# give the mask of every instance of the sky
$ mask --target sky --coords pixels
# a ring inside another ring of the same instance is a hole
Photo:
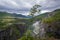
[[[16,13],[25,15],[29,15],[29,12],[32,7],[36,4],[37,4],[41,5],[40,10],[41,8],[41,13],[42,13],[55,10],[56,9],[60,8],[60,0],[0,0],[0,11],[4,11]]]

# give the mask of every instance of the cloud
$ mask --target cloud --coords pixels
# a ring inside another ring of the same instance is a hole
[[[0,0],[0,10],[13,12],[24,12],[22,11],[28,12],[32,6],[36,4],[40,4],[42,6],[41,9],[44,13],[43,9],[44,10],[47,11],[45,10],[49,11],[56,10],[54,9],[60,8],[60,0]],[[25,14],[26,14],[26,13],[25,12]]]
[[[60,8],[60,0],[47,0],[40,2],[41,6],[42,6],[41,9],[44,10],[52,10],[58,8]]]

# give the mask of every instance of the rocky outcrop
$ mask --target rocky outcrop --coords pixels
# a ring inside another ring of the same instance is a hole
[[[16,36],[15,37],[13,33],[14,31],[10,28],[3,30],[0,31],[0,40],[18,40],[15,38]]]
[[[39,16],[35,18],[36,20],[35,20],[35,23],[34,23],[35,25],[34,26],[35,28],[34,29],[37,29],[38,28],[38,30],[34,32],[34,35],[36,35],[37,36],[38,35],[38,36],[40,36],[40,38],[47,37],[48,36],[51,37],[51,36],[58,39],[60,38],[60,10],[59,11],[57,10],[58,11],[48,12],[48,13],[44,14],[42,16]],[[40,19],[40,20],[38,20],[38,24],[36,24],[37,22],[36,21],[37,19],[42,18],[42,20]],[[35,32],[39,33],[37,35],[36,34]],[[45,22],[43,20],[45,20]],[[37,18],[37,19],[36,18]],[[37,25],[38,25],[38,26]]]
[[[14,24],[12,25],[11,25],[7,28],[5,30],[1,30],[0,33],[0,40],[17,40],[17,39],[22,37],[26,31],[27,29],[26,30],[27,26],[24,24]]]
[[[50,34],[52,34],[50,35],[56,38],[60,38],[60,21],[56,22],[52,22],[47,28],[46,32]]]

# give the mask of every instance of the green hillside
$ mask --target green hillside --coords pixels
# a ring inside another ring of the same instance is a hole
[[[52,12],[47,12],[48,13],[40,14],[41,15],[35,16],[36,17],[30,18],[28,19],[28,18],[14,18],[14,17],[19,16],[15,14],[15,16],[11,15],[10,13],[6,13],[6,12],[0,12],[0,30],[6,30],[6,29],[12,28],[13,31],[15,32],[13,34],[16,35],[16,38],[18,38],[19,40],[25,40],[26,39],[26,33],[27,33],[27,40],[37,40],[37,39],[40,40],[40,39],[32,37],[30,33],[31,31],[30,30],[29,27],[31,27],[31,29],[33,29],[33,27],[31,26],[33,23],[37,21],[41,21],[41,23],[43,22],[44,24],[48,24],[49,26],[47,27],[47,30],[46,30],[46,35],[48,35],[49,37],[53,36],[54,37],[54,36],[57,36],[60,35],[60,34],[57,35],[56,34],[55,32],[58,32],[59,33],[59,31],[58,30],[60,30],[60,25],[59,25],[60,24],[60,9],[58,9]],[[53,32],[51,32],[49,31],[49,27],[51,27],[51,30],[53,28]],[[43,26],[46,27],[46,26]],[[57,29],[55,30],[55,29]],[[23,16],[24,17],[24,16]],[[28,29],[28,30],[27,30]],[[12,37],[12,36],[11,36]],[[22,37],[21,37],[22,36]],[[21,38],[20,37],[21,37]],[[20,38],[20,39],[19,38]]]
[[[44,22],[49,23],[57,21],[60,21],[60,10],[55,11],[57,10],[53,11],[52,14],[54,14],[54,15],[45,19],[43,19]]]
[[[20,38],[23,34],[24,32],[25,34],[25,30],[26,31],[28,27],[27,28],[28,25],[27,24],[28,20],[29,19],[24,16],[20,15],[18,17],[18,14],[12,14],[5,12],[0,12],[0,33],[2,31],[6,31],[10,30],[14,31],[10,33],[12,34],[11,37],[12,39],[14,34],[16,38]],[[25,17],[25,18],[24,19],[24,17]],[[14,32],[14,33],[13,34],[13,32]],[[20,34],[20,32],[21,32],[21,33]]]
[[[23,25],[26,24],[28,22],[28,18],[23,18],[24,16],[23,17],[20,14],[21,18],[20,17],[19,18],[17,17],[18,14],[11,14],[11,13],[7,13],[7,12],[0,12],[0,30],[4,30],[10,27],[11,25],[17,24],[18,25],[18,24],[21,24]],[[18,26],[15,26],[14,28]],[[13,28],[13,27],[12,27]],[[14,30],[15,30],[15,29]]]

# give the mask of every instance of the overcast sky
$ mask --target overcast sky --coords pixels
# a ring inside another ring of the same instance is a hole
[[[41,7],[42,12],[50,11],[60,8],[60,0],[0,0],[0,11],[6,11],[18,13],[25,15],[28,15],[29,11],[33,5],[38,4],[39,4],[43,7]]]

